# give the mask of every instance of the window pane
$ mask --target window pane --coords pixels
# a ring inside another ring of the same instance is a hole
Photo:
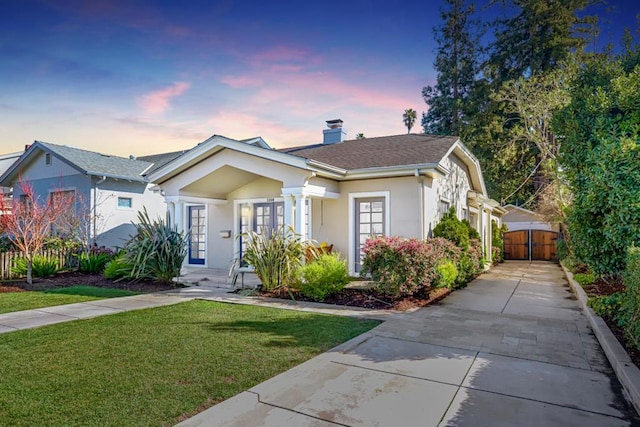
[[[131,208],[132,206],[132,199],[130,198],[122,197],[118,197],[117,201],[118,207],[125,208]]]
[[[361,213],[360,216],[360,222],[363,223],[370,223],[371,221],[371,214],[367,213]]]
[[[368,202],[361,202],[360,205],[360,212],[370,212],[371,208],[371,204]]]
[[[384,205],[383,202],[372,202],[372,211],[375,212],[382,212],[383,210]]]
[[[371,222],[376,223],[382,223],[383,219],[383,214],[381,213],[373,213],[372,215]]]
[[[371,225],[369,224],[360,224],[360,233],[369,234],[371,233]]]
[[[379,223],[377,224],[372,224],[372,234],[377,235],[382,235],[383,233],[383,224]]]

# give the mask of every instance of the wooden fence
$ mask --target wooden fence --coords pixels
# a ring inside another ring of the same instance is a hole
[[[50,250],[45,250],[40,252],[39,255],[56,260],[59,268],[71,268],[77,266],[77,259],[73,255],[75,251],[67,249],[54,249]],[[0,280],[6,280],[20,277],[12,272],[12,268],[16,260],[25,256],[22,252],[0,252]]]

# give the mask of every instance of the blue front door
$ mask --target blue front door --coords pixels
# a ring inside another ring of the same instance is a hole
[[[189,224],[190,235],[189,246],[189,251],[188,264],[204,264],[205,262],[206,243],[205,224],[206,220],[205,215],[205,205],[200,205],[198,206],[188,206]]]

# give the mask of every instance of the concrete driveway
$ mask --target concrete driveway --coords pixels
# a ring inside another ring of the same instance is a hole
[[[386,322],[371,331],[228,400],[180,424],[184,426],[538,426],[620,426],[639,425],[637,415],[623,397],[621,388],[577,304],[559,267],[550,263],[507,262],[476,280],[467,288],[456,292],[439,304]]]

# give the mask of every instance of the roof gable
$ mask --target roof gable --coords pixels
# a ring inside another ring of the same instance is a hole
[[[14,180],[22,165],[26,165],[30,161],[41,151],[53,155],[70,166],[87,175],[101,176],[132,181],[144,182],[143,172],[153,165],[150,162],[98,153],[86,150],[39,141],[35,141],[26,152],[0,176],[0,182],[9,183]]]

